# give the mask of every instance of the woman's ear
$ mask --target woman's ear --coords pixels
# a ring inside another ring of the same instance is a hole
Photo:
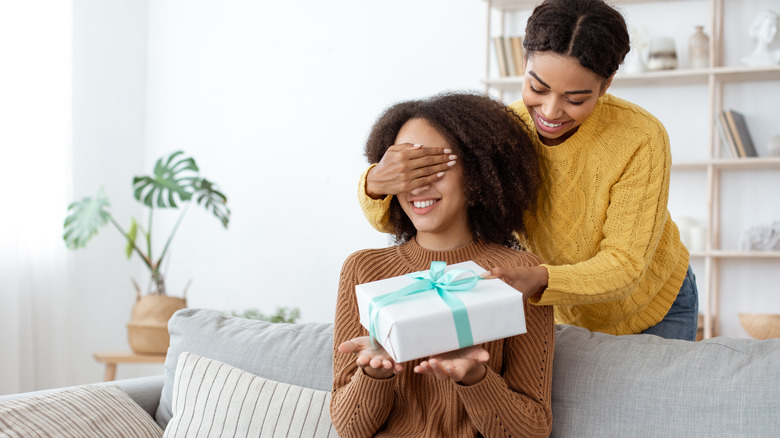
[[[599,95],[599,97],[603,96],[606,92],[610,85],[616,73],[613,73],[609,78],[604,81],[603,81]]]

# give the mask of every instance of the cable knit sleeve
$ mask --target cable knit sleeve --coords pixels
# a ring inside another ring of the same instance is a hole
[[[364,171],[360,178],[358,189],[358,200],[364,215],[373,228],[381,232],[388,233],[392,231],[389,221],[388,213],[390,204],[393,197],[392,195],[388,195],[381,199],[373,199],[366,194],[366,182],[368,172],[377,164],[372,164]]]
[[[348,257],[343,266],[340,279],[334,328],[333,363],[333,388],[330,409],[331,420],[341,438],[372,436],[387,419],[393,404],[395,377],[387,379],[375,379],[368,376],[357,366],[355,354],[342,354],[337,348],[340,344],[356,337],[369,335],[359,322],[359,314],[355,292],[355,285],[357,284],[358,252]]]

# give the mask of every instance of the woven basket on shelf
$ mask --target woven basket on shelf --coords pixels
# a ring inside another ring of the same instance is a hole
[[[164,295],[146,295],[139,296],[133,308],[130,321],[127,325],[128,331],[128,339],[131,349],[135,352],[141,354],[166,354],[170,340],[168,329],[168,321],[177,310],[187,307],[185,298],[175,297]]]
[[[753,337],[761,340],[780,337],[780,314],[758,313],[740,313],[739,315],[740,323],[748,334]]]

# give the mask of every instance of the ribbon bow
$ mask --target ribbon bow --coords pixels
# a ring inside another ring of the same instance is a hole
[[[369,332],[373,343],[378,336],[377,330],[379,310],[383,307],[398,302],[411,295],[431,291],[435,291],[438,295],[451,310],[456,330],[459,346],[463,348],[473,345],[473,339],[467,310],[465,306],[451,291],[464,291],[473,289],[481,278],[472,271],[464,269],[452,269],[445,273],[446,262],[432,260],[430,270],[417,275],[409,274],[416,281],[399,290],[375,297],[369,303]],[[457,278],[465,273],[473,274],[465,278]]]

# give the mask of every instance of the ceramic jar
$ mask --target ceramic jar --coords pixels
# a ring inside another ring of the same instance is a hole
[[[780,134],[779,134],[772,137],[769,142],[767,146],[767,152],[769,156],[780,157]]]
[[[646,66],[647,70],[668,70],[677,68],[677,57],[674,39],[667,37],[658,37],[651,40],[649,50],[648,60]]]
[[[695,69],[699,69],[708,68],[710,64],[709,57],[709,51],[710,47],[709,38],[703,31],[703,26],[695,26],[695,30],[689,39],[689,58],[690,68]]]

